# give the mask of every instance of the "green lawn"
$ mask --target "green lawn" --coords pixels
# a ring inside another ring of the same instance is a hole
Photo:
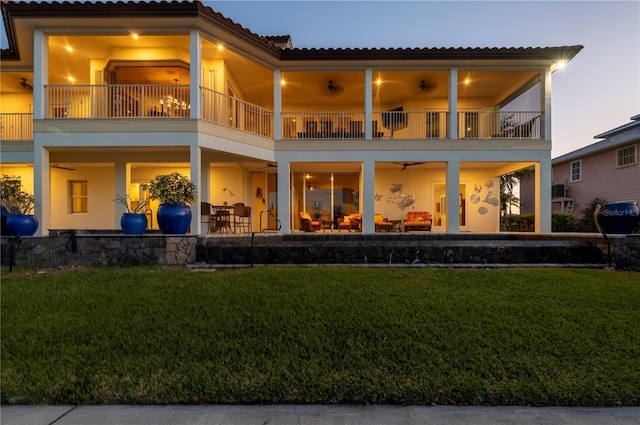
[[[249,269],[196,272],[167,268],[103,268],[56,273],[2,272],[1,291],[1,403],[91,404],[112,403],[366,403],[614,406],[640,404],[640,274],[603,270],[559,269],[495,269],[489,270],[256,267]]]

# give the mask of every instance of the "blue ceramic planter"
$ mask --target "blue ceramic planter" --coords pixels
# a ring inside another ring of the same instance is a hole
[[[142,214],[128,213],[124,213],[121,219],[121,224],[122,232],[127,235],[141,235],[145,233],[147,225],[147,219],[146,215]]]
[[[178,204],[160,204],[157,215],[158,224],[162,233],[165,234],[185,234],[189,228],[192,216],[191,210],[189,206]]]
[[[34,215],[16,214],[11,214],[6,217],[6,226],[8,233],[12,236],[33,236],[37,230],[39,224],[37,220]]]
[[[594,214],[594,219],[599,231],[604,234],[630,234],[636,231],[640,222],[640,211],[636,202],[628,201],[630,202],[620,202],[600,204],[596,207]]]

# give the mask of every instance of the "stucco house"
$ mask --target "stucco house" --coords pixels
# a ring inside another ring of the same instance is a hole
[[[583,46],[480,48],[415,48],[317,49],[295,48],[291,36],[259,36],[200,2],[3,2],[2,11],[9,48],[1,50],[1,174],[21,176],[25,188],[35,193],[41,235],[52,229],[117,229],[125,207],[112,201],[116,195],[129,195],[133,203],[149,197],[143,185],[158,175],[178,170],[194,182],[198,190],[190,232],[204,235],[211,230],[199,215],[201,202],[224,206],[241,202],[251,207],[251,232],[275,229],[285,233],[300,231],[300,212],[306,212],[331,230],[344,215],[361,214],[361,231],[368,234],[386,226],[376,226],[375,216],[394,224],[386,229],[403,230],[402,223],[411,211],[429,212],[433,221],[432,232],[498,232],[500,227],[499,176],[529,167],[535,168],[535,228],[540,232],[551,232],[551,74],[580,52]],[[149,214],[154,228],[157,203],[151,203]]]
[[[640,144],[640,114],[630,118],[631,122],[594,136],[595,139],[604,139],[595,143],[552,159],[553,174],[551,191],[553,212],[577,214],[596,198],[603,199],[608,202],[627,201],[640,201],[640,167],[638,163],[638,151]],[[521,183],[521,213],[533,212],[535,193],[533,186],[534,179],[524,179]]]

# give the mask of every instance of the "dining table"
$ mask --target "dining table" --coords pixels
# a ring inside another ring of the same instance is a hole
[[[231,224],[232,222],[231,217],[234,206],[230,205],[212,205],[211,208],[212,218],[214,225],[214,232],[222,232],[229,233],[233,232]]]

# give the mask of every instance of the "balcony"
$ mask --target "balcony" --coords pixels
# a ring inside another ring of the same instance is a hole
[[[112,118],[125,119],[191,118],[190,85],[125,84],[121,85],[45,85],[46,106],[45,115],[47,119],[107,119]],[[289,140],[364,140],[368,129],[372,139],[389,140],[430,140],[451,138],[451,113],[447,111],[406,111],[401,108],[387,111],[373,111],[370,129],[366,128],[365,111],[286,111],[281,114],[282,139]],[[498,139],[542,139],[542,111],[465,111],[457,113],[457,138],[487,140]],[[274,137],[273,112],[265,108],[207,88],[201,88],[202,108],[200,119],[224,126],[270,138]],[[2,140],[33,140],[33,114],[2,114]]]
[[[14,142],[33,141],[33,113],[0,113],[0,128],[1,140],[4,142]]]
[[[107,118],[189,118],[191,105],[189,85],[142,85],[51,85],[45,86],[46,101],[47,109],[46,118],[84,118],[88,119]]]
[[[458,113],[458,139],[541,139],[541,111],[531,111],[505,112],[501,111],[469,111]],[[283,112],[282,125],[282,139],[365,139],[364,119],[365,113],[361,112]],[[419,111],[405,111],[399,110],[372,113],[371,132],[371,139],[398,139],[407,140],[450,139],[450,113],[446,111],[429,112]]]

